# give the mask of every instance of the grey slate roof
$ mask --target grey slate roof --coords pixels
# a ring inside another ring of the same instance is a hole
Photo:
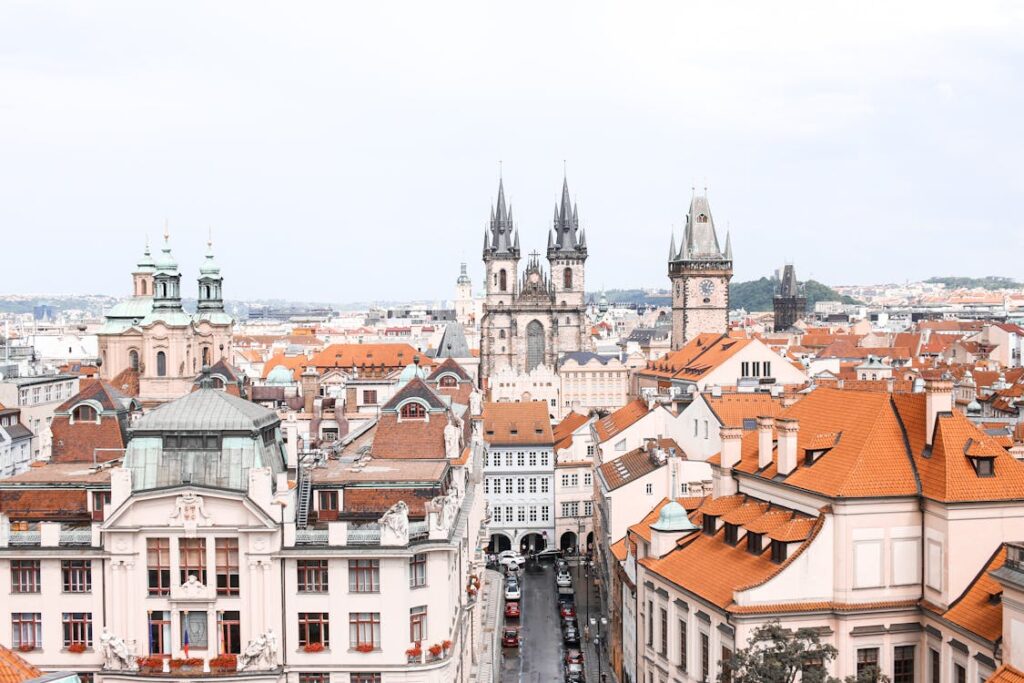
[[[563,177],[563,185],[560,205],[556,205],[554,213],[553,227],[548,240],[548,254],[549,258],[557,256],[581,257],[586,255],[585,237],[579,230],[579,224],[577,208],[571,201],[567,184],[567,179]]]
[[[573,360],[582,366],[591,360],[596,359],[603,365],[607,365],[608,362],[613,359],[613,356],[602,355],[591,352],[577,351],[579,352],[568,352],[562,356],[559,365],[569,360]]]
[[[165,404],[153,410],[136,422],[132,429],[132,433],[172,431],[257,431],[280,421],[276,412],[219,390],[210,388],[201,388],[178,399]]]
[[[30,429],[29,429],[20,423],[15,423],[5,427],[0,427],[0,429],[6,432],[9,438],[13,441],[25,438],[31,438],[33,434]]]
[[[439,344],[435,358],[468,358],[472,355],[468,346],[463,327],[460,323],[454,321],[446,324],[445,329]]]
[[[511,207],[506,207],[506,203],[503,186],[503,181],[499,179],[499,188],[496,206],[492,208],[489,228],[485,230],[484,257],[509,257],[518,258],[520,254],[518,232],[515,231]]]
[[[691,204],[686,219],[683,241],[678,252],[675,252],[675,243],[673,235],[671,249],[670,260],[676,261],[699,260],[731,260],[731,243],[727,236],[725,253],[723,253],[718,240],[709,204],[706,195],[695,195],[691,200]]]
[[[385,405],[381,407],[381,411],[395,411],[401,403],[410,398],[418,398],[427,404],[431,410],[442,410],[446,408],[448,404],[424,383],[422,379],[418,377],[412,379],[399,390]]]

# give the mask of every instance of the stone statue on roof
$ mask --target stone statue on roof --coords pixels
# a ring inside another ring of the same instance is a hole
[[[397,501],[379,520],[381,535],[381,545],[407,545],[409,538],[409,507],[404,501]]]
[[[448,459],[456,459],[461,455],[462,441],[462,431],[454,422],[450,420],[443,431],[445,446],[445,454]]]
[[[477,389],[475,387],[469,396],[471,416],[480,416],[482,411],[483,394]]]

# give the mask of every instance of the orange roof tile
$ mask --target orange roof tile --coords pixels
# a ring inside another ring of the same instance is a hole
[[[627,555],[626,542],[626,537],[623,538],[611,545],[611,551],[614,557],[619,561],[624,561]]]
[[[18,655],[4,646],[0,645],[0,683],[19,683],[43,676],[43,672],[30,664]]]
[[[1024,683],[1024,673],[1008,664],[1002,664],[985,683]]]
[[[991,597],[1002,592],[1001,584],[988,573],[1002,567],[1006,558],[1006,546],[1000,546],[986,565],[961,596],[954,601],[943,616],[948,620],[988,641],[995,642],[1002,636],[1002,606],[1000,601],[992,601]]]
[[[621,408],[596,422],[595,427],[599,442],[603,442],[614,436],[629,427],[647,414],[649,410],[646,402],[640,399],[635,399]]]
[[[761,416],[769,416],[774,417],[782,413],[781,397],[774,397],[766,393],[728,393],[717,397],[706,394],[702,395],[714,414],[725,427],[743,427],[743,421]]]
[[[483,410],[484,426],[484,440],[490,445],[552,445],[554,441],[547,405],[543,400],[511,403],[486,403]]]
[[[555,451],[570,447],[572,443],[572,433],[578,428],[587,422],[590,419],[585,415],[572,411],[560,422],[553,428],[553,437],[555,441]]]
[[[649,363],[647,368],[637,371],[641,375],[661,377],[678,377],[695,379],[705,375],[751,343],[752,339],[734,338],[728,335],[706,333],[698,335],[688,343],[679,349],[669,353],[659,360]]]

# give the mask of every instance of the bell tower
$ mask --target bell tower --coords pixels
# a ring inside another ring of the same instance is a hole
[[[720,247],[705,190],[705,195],[693,195],[686,220],[682,245],[677,249],[674,234],[671,240],[668,268],[672,289],[672,350],[683,346],[699,334],[706,333],[725,334],[728,327],[729,297],[728,287],[733,274],[733,262],[730,238],[727,234],[724,252]]]
[[[548,237],[547,258],[549,262],[556,304],[580,309],[584,304],[584,267],[587,256],[585,231],[579,229],[577,207],[571,202],[566,178],[564,178],[560,204],[556,205],[554,212],[553,226]]]
[[[485,264],[486,280],[485,287],[487,303],[492,306],[511,304],[515,294],[518,264],[520,256],[519,236],[513,222],[511,207],[507,207],[503,187],[503,181],[499,179],[499,187],[496,205],[492,207],[489,226],[485,231],[483,258]]]

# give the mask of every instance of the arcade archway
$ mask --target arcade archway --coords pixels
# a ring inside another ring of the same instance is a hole
[[[520,543],[520,552],[525,554],[528,553],[535,553],[543,551],[547,546],[546,538],[540,534],[536,533],[531,533],[524,536]]]
[[[488,553],[495,554],[512,549],[512,541],[505,533],[493,533],[490,538],[490,541],[487,548]]]
[[[566,551],[576,548],[578,543],[577,534],[571,531],[566,531],[561,536],[559,546],[561,550]]]

